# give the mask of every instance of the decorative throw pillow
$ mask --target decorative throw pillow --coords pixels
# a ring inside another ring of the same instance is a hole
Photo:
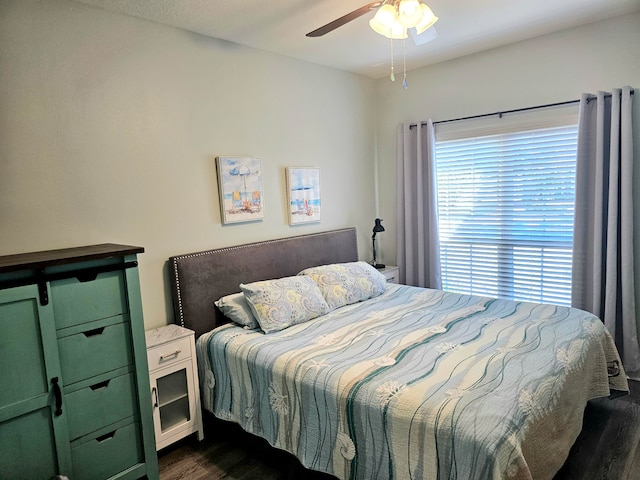
[[[380,295],[385,291],[387,282],[385,276],[368,263],[361,261],[355,262],[325,265],[306,269],[298,274],[311,277],[319,287],[322,294],[331,310]]]
[[[248,329],[256,329],[260,327],[243,293],[241,292],[222,297],[214,303],[222,312],[227,317],[234,322]]]
[[[275,332],[296,324],[302,323],[329,312],[328,306],[315,282],[309,277],[295,276],[240,285],[252,311],[264,333]]]

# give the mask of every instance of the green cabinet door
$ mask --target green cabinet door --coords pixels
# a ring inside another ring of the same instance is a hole
[[[0,290],[0,479],[47,479],[58,474],[68,474],[71,470],[71,458],[65,409],[54,319],[51,305],[40,306],[37,286],[31,285]],[[60,386],[61,413],[56,414],[55,378]]]

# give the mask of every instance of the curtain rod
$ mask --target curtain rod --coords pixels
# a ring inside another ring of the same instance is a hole
[[[553,107],[568,105],[578,103],[581,101],[577,98],[576,100],[572,100],[529,107],[515,109],[471,116],[462,117],[448,120],[434,121],[434,125],[439,124],[460,121],[481,118],[497,115],[500,119],[505,114],[517,113],[520,112]],[[422,126],[426,124],[426,122],[422,122]]]
[[[549,108],[579,103],[580,99],[572,100],[535,106],[509,110],[463,117],[445,120],[435,121],[434,120],[433,125],[440,124],[461,121],[481,118],[493,116],[497,115],[500,119],[505,114],[516,113],[538,109]],[[594,94],[588,98],[588,101],[597,98]],[[410,124],[409,129],[413,128],[417,126],[417,124]],[[428,122],[421,122],[421,126],[426,126]],[[604,97],[611,97],[611,93],[607,93]],[[634,96],[634,90],[632,89],[630,93]]]

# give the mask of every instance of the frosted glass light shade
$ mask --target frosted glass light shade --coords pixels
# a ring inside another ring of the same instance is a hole
[[[374,17],[373,20],[375,20],[380,24],[389,27],[395,22],[397,21],[397,12],[393,5],[389,4],[385,4],[379,8]]]
[[[404,39],[408,38],[407,28],[406,28],[399,23],[396,23],[392,26],[390,35],[387,35],[387,38],[398,39]]]
[[[391,29],[377,21],[375,17],[369,21],[369,23],[372,29],[377,33],[384,36],[388,36],[390,33]]]
[[[435,16],[431,9],[425,4],[421,4],[422,16],[422,20],[415,26],[417,35],[422,33],[432,26],[437,22],[439,18]]]
[[[388,38],[397,39],[403,39],[408,37],[405,27],[399,23],[397,11],[395,7],[389,4],[386,4],[379,8],[373,19],[369,22],[371,27],[375,32]]]
[[[423,15],[421,7],[422,3],[418,0],[401,0],[398,7],[398,21],[406,28],[415,27],[421,20]]]

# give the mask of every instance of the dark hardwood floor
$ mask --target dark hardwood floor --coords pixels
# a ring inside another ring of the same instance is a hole
[[[159,452],[160,480],[215,480],[220,479],[247,480],[251,479],[270,480],[335,480],[332,476],[304,469],[294,457],[284,452],[269,447],[265,441],[245,433],[236,425],[222,422],[207,414],[205,418],[205,441],[199,442],[192,436],[164,449]],[[585,412],[583,429],[572,449],[565,464],[553,480],[640,480],[640,382],[631,382],[631,394],[614,400],[600,399],[589,402]]]

